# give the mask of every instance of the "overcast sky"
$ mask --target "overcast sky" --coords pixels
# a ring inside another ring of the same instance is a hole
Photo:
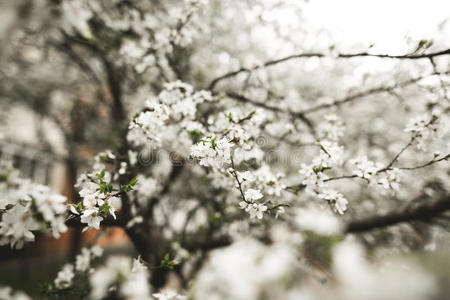
[[[332,32],[335,40],[339,42],[342,47],[356,43],[367,44],[375,44],[373,51],[396,53],[404,53],[410,49],[407,43],[407,37],[417,41],[421,39],[434,39],[436,44],[448,47],[450,38],[450,21],[445,22],[450,16],[450,0],[444,0],[359,0],[311,0],[304,11],[304,15],[316,28],[324,27]],[[440,26],[442,31],[437,30]]]

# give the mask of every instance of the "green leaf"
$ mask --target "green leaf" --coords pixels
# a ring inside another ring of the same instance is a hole
[[[107,203],[104,203],[99,209],[100,214],[104,217],[106,217],[108,214],[110,207]]]
[[[100,171],[102,172],[96,174],[96,175],[99,179],[103,180],[105,175],[105,170]]]
[[[316,174],[323,171],[323,167],[321,166],[317,166],[319,167],[313,167],[313,170]]]
[[[217,145],[216,143],[217,137],[218,136],[214,136],[211,140],[211,144],[213,149],[215,149]]]
[[[168,270],[172,270],[174,266],[174,262],[170,259],[170,254],[168,253],[167,252],[164,256],[163,261],[162,259],[160,264],[162,268],[163,267],[170,269]]]
[[[44,220],[45,221],[40,221],[38,222],[39,230],[44,231],[48,229],[49,227],[46,221]]]
[[[288,188],[294,191],[296,191],[300,190],[300,187],[298,186],[289,186]]]
[[[196,141],[198,141],[203,135],[203,134],[200,130],[196,129],[192,130],[188,132],[193,140]]]
[[[433,44],[433,41],[431,40],[426,40],[424,39],[419,41],[416,48],[414,52],[416,52],[422,49],[426,49],[430,48]]]
[[[417,47],[416,51],[419,50],[425,46],[428,42],[428,40],[420,40]]]
[[[112,185],[103,181],[99,184],[100,188],[100,192],[105,194],[112,191],[113,188]]]
[[[76,204],[73,204],[73,206],[76,210],[78,213],[82,213],[82,203],[80,202]]]
[[[121,185],[120,187],[123,192],[127,193],[131,191],[134,187],[137,182],[138,181],[136,177],[135,177],[131,179],[128,184],[124,185]]]

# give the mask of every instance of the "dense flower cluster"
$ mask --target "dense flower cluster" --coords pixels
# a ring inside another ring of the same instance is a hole
[[[70,211],[75,215],[80,215],[81,222],[87,224],[86,229],[91,227],[99,230],[100,222],[110,214],[115,220],[116,216],[116,211],[121,209],[122,205],[122,201],[119,196],[120,186],[116,182],[113,186],[113,181],[117,179],[119,175],[123,175],[126,170],[126,162],[121,162],[118,167],[119,169],[113,176],[110,171],[106,171],[106,164],[112,164],[117,161],[115,155],[109,151],[98,154],[95,158],[94,170],[81,175],[77,181],[76,187],[80,189],[79,194],[82,199],[80,203],[70,205]],[[133,181],[133,185],[137,182]]]
[[[107,299],[109,295],[115,295],[123,297],[123,299],[131,300],[150,299],[151,291],[148,281],[149,279],[149,274],[146,267],[137,259],[132,260],[128,257],[118,256],[113,256],[108,258],[104,266],[102,266],[91,273],[90,282],[92,289],[90,295],[89,295],[91,299]]]
[[[196,160],[200,166],[211,168],[222,175],[215,177],[215,184],[222,186],[236,185],[236,179],[240,181],[241,188],[257,188],[262,191],[266,191],[269,196],[280,197],[285,185],[279,182],[283,174],[273,174],[268,165],[262,162],[263,152],[256,140],[260,132],[259,127],[264,121],[266,117],[262,109],[243,113],[233,109],[227,111],[209,115],[206,124],[203,119],[199,119],[198,110],[201,104],[215,103],[222,100],[215,100],[209,92],[201,91],[197,92],[189,85],[180,81],[165,84],[165,87],[156,98],[152,98],[146,102],[146,108],[135,116],[129,127],[128,140],[136,147],[141,147],[150,142],[150,147],[170,146],[174,141],[173,131],[177,133],[176,142],[182,146],[176,151],[183,153],[183,148],[190,147],[189,157]],[[269,207],[265,203],[255,203],[253,199],[242,199],[246,205],[244,206],[241,201],[240,207],[248,212],[251,218],[257,217],[261,219],[263,214]],[[258,168],[250,170],[242,170],[244,163],[255,159],[261,163]],[[207,176],[214,177],[215,173],[211,173]],[[247,178],[243,178],[241,174],[246,174]],[[141,208],[146,203],[141,203]],[[279,211],[284,210],[280,206]],[[149,195],[143,198],[148,199]]]
[[[381,271],[364,257],[361,246],[353,241],[349,240],[338,243],[332,254],[335,260],[333,271],[342,281],[338,284],[327,284],[327,288],[323,289],[323,283],[318,286],[304,284],[304,280],[308,280],[308,275],[318,280],[327,281],[327,275],[314,272],[310,267],[297,259],[294,246],[280,242],[270,247],[265,246],[253,241],[237,242],[229,247],[213,252],[205,267],[198,276],[193,289],[193,298],[198,299],[258,299],[265,297],[272,299],[305,299],[309,300],[324,299],[374,299],[368,291],[377,286],[389,286],[389,290],[383,289],[374,297],[382,296],[391,299],[398,297],[420,300],[424,297],[429,297],[434,285],[433,280],[425,273],[421,273],[419,269],[410,262],[392,259],[384,264]],[[363,285],[354,283],[358,276],[363,276]],[[394,285],[392,281],[397,281],[400,275],[403,281]],[[413,287],[409,282],[418,282]],[[314,289],[321,287],[321,293]]]
[[[1,218],[0,225],[0,245],[5,245],[10,244],[11,247],[21,249],[26,242],[34,241],[35,237],[32,231],[47,231],[52,233],[55,238],[59,237],[61,233],[67,230],[65,223],[67,210],[66,209],[66,197],[52,192],[49,187],[33,183],[30,181],[19,177],[19,172],[13,168],[11,162],[2,160],[0,162],[0,194],[1,192],[0,207]]]
[[[29,296],[22,292],[18,291],[13,291],[11,287],[6,287],[0,286],[0,299],[17,300],[31,300],[31,298]]]
[[[234,243],[231,247],[213,253],[210,258],[207,265],[199,275],[194,287],[193,292],[195,299],[257,299],[263,295],[271,299],[276,299],[288,285],[286,281],[289,281],[295,274],[295,254],[292,248],[287,245],[280,244],[272,247],[266,247],[257,242],[251,240]],[[235,269],[239,266],[240,271],[239,274],[235,273]]]
[[[64,289],[70,287],[72,283],[73,278],[75,277],[74,270],[74,266],[70,264],[67,264],[63,266],[63,268],[58,273],[56,278],[54,281],[55,287],[59,289]]]
[[[344,159],[344,148],[338,144],[338,139],[343,136],[344,127],[342,122],[336,115],[330,115],[325,118],[325,122],[321,123],[321,135],[324,139],[317,142],[319,149],[319,155],[312,159],[312,163],[308,165],[303,163],[299,171],[304,177],[302,183],[306,188],[307,192],[329,202],[337,213],[342,214],[347,210],[348,202],[342,194],[334,190],[327,188],[325,182],[331,178],[324,172],[343,165]]]
[[[66,263],[58,273],[53,283],[56,290],[62,290],[67,289],[73,286],[75,277],[84,276],[93,272],[92,262],[103,255],[103,249],[97,245],[90,248],[82,248],[80,254],[76,256],[75,264]]]
[[[376,174],[378,170],[382,167],[380,164],[376,164],[372,161],[368,160],[369,159],[365,156],[361,156],[351,160],[350,163],[354,165],[356,169],[352,172],[357,176],[366,179],[368,179],[372,176]]]
[[[167,133],[175,129],[177,131],[187,131],[194,135],[201,133],[202,125],[194,120],[196,119],[197,106],[204,102],[212,101],[213,98],[210,92],[202,91],[194,92],[193,87],[180,81],[165,84],[165,89],[155,98],[151,98],[146,101],[146,108],[135,116],[129,127],[128,138],[135,146],[144,145],[149,141],[154,148],[162,145],[164,140],[168,138]]]

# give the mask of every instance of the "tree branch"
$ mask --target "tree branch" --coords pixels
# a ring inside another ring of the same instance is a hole
[[[252,68],[246,68],[244,67],[234,71],[226,73],[212,80],[207,89],[213,90],[218,83],[223,80],[236,76],[241,73],[249,73],[256,70],[266,67],[274,65],[294,59],[303,58],[320,57],[318,58],[327,57],[331,56],[321,53],[302,53],[288,56],[279,59],[271,60],[266,62],[261,65],[256,66]],[[413,54],[399,55],[377,54],[371,54],[367,52],[363,52],[351,54],[338,54],[335,58],[343,58],[366,57],[372,57],[394,59],[422,59],[426,58],[428,59],[439,56],[446,55],[450,54],[450,47],[448,49],[436,52],[429,53],[425,54]]]
[[[386,92],[393,92],[397,88],[401,87],[405,87],[412,84],[417,82],[429,76],[440,75],[446,75],[450,74],[450,71],[438,73],[436,72],[416,77],[393,85],[387,86],[380,86],[356,93],[350,95],[344,98],[335,101],[331,103],[322,104],[296,112],[294,111],[289,111],[276,106],[267,105],[263,102],[259,102],[251,99],[235,92],[227,92],[224,94],[228,97],[236,100],[243,103],[248,103],[271,111],[283,113],[291,115],[293,117],[300,118],[304,118],[306,114],[307,114],[335,106],[339,106],[357,99],[372,95],[381,93]]]
[[[278,107],[268,105],[263,102],[254,101],[254,100],[248,98],[243,95],[233,92],[227,92],[226,95],[227,97],[232,98],[238,101],[239,102],[245,103],[249,103],[255,106],[263,108],[271,111],[289,114],[290,116],[294,118],[298,118],[304,123],[305,123],[312,133],[315,133],[315,130],[313,122],[304,115],[303,113],[295,112],[284,110]]]
[[[414,208],[410,208],[394,211],[384,215],[378,215],[358,220],[350,221],[347,225],[345,231],[347,233],[357,233],[364,232],[379,228],[383,228],[405,222],[422,221],[426,222],[450,210],[450,195],[447,194],[430,205],[424,205]]]
[[[400,87],[405,87],[412,84],[417,82],[429,76],[437,75],[450,74],[450,71],[446,71],[448,72],[438,73],[434,72],[429,74],[416,77],[417,78],[412,78],[403,82],[399,83],[389,86],[382,86],[370,89],[360,92],[354,94],[333,102],[319,105],[301,111],[297,114],[306,114],[314,112],[335,106],[339,106],[346,103],[351,102],[359,98],[365,97],[371,95],[377,94],[385,92],[391,92]]]

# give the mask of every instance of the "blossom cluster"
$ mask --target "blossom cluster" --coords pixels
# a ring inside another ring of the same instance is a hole
[[[318,137],[321,139],[325,139],[331,141],[337,141],[344,136],[345,124],[337,115],[331,114],[324,116],[325,122],[321,122],[318,127]]]
[[[279,244],[267,247],[253,240],[235,242],[232,246],[213,252],[209,260],[198,276],[193,289],[193,295],[195,299],[259,299],[263,295],[269,299],[280,299],[276,296],[288,286],[283,284],[283,280],[288,278],[292,279],[295,274],[295,253],[292,248],[287,245]],[[239,268],[240,272],[235,272],[236,268]]]
[[[118,180],[119,176],[124,175],[127,169],[127,162],[120,162],[110,150],[99,154],[95,157],[94,170],[81,174],[77,180],[75,187],[79,189],[79,194],[82,200],[81,202],[71,205],[70,210],[73,215],[79,215],[81,223],[88,224],[84,229],[92,228],[99,229],[101,221],[110,215],[116,220],[116,211],[120,210],[122,206],[122,200],[119,195],[122,193],[127,193],[132,190],[137,181],[135,177],[126,185],[119,185]],[[112,167],[113,171],[107,171],[107,165]],[[113,169],[118,169],[115,173]]]
[[[276,214],[283,212],[285,203],[280,203],[282,191],[287,187],[281,181],[285,174],[273,171],[270,166],[263,161],[265,153],[263,149],[264,143],[260,144],[261,130],[268,118],[267,113],[260,109],[249,111],[235,108],[231,108],[209,116],[205,127],[201,132],[197,131],[201,137],[198,142],[192,145],[190,151],[190,157],[195,159],[202,166],[210,168],[214,171],[207,174],[212,180],[216,187],[228,188],[232,187],[235,191],[235,195],[242,199],[238,202],[239,208],[247,212],[251,218],[262,219],[265,213],[276,207]]]
[[[190,155],[193,157],[198,159],[200,165],[207,167],[212,167],[216,169],[221,169],[227,164],[231,164],[231,152],[234,144],[229,141],[229,138],[225,137],[217,139],[217,136],[207,136],[201,140],[198,144],[192,146]]]
[[[167,56],[172,52],[174,47],[185,47],[191,44],[197,32],[194,28],[196,27],[196,13],[206,1],[187,1],[177,9],[168,9],[163,15],[155,15],[153,9],[149,9],[147,4],[141,4],[130,6],[124,11],[116,1],[107,1],[65,0],[61,2],[61,27],[66,33],[90,41],[96,39],[97,29],[91,26],[93,18],[102,25],[104,29],[108,31],[111,36],[124,35],[120,43],[120,62],[127,66],[133,66],[134,71],[139,74],[143,74],[157,64],[167,64]],[[123,34],[131,31],[139,36],[139,38]]]
[[[88,277],[90,286],[89,299],[108,299],[113,296],[126,300],[150,300],[154,299],[167,300],[182,300],[187,298],[170,289],[164,289],[156,293],[151,293],[152,290],[148,282],[150,275],[148,269],[140,258],[134,259],[122,256],[112,256],[108,258],[104,264],[98,264],[97,259],[103,255],[103,249],[98,246],[88,248],[83,248],[81,254],[77,255],[75,264],[67,264],[62,267],[53,283],[53,292],[65,290],[69,290],[75,287],[75,278]],[[95,259],[96,266],[92,265]],[[21,298],[10,298],[13,299],[23,299]]]
[[[239,208],[248,213],[251,219],[255,218],[262,219],[265,212],[270,210],[269,202],[275,207],[276,198],[281,197],[281,191],[286,187],[280,180],[284,175],[280,173],[274,174],[270,167],[262,161],[263,153],[256,140],[260,132],[259,128],[266,118],[265,114],[260,110],[244,113],[234,110],[209,118],[208,122],[209,126],[205,137],[191,147],[190,156],[198,160],[200,165],[211,168],[221,176],[209,175],[214,178],[214,184],[223,187],[233,187],[240,196]],[[258,164],[249,168],[249,162],[256,160]],[[277,213],[283,213],[283,207],[277,205]],[[264,198],[263,191],[268,197]]]
[[[409,122],[403,131],[411,133],[413,142],[418,150],[427,151],[427,144],[432,138],[437,136],[437,133],[442,134],[446,130],[448,135],[448,127],[446,123],[441,121],[440,113],[438,111],[434,111],[430,114],[426,114],[414,117]]]
[[[324,122],[318,127],[321,128],[321,135],[324,139],[316,141],[320,150],[318,155],[313,158],[311,164],[302,164],[299,173],[304,176],[302,183],[305,187],[307,192],[313,195],[317,195],[321,199],[323,199],[330,203],[336,212],[343,214],[347,209],[348,202],[344,196],[341,193],[326,187],[325,182],[330,178],[325,172],[335,167],[342,166],[344,159],[344,148],[338,144],[338,139],[343,136],[343,122],[335,115],[331,115],[326,117]]]
[[[375,163],[367,158],[367,156],[360,156],[356,158],[349,161],[355,168],[352,173],[356,175],[357,176],[366,179],[370,178],[377,173],[378,170],[382,168],[382,165],[378,163]]]
[[[100,263],[99,259],[103,254],[103,249],[98,246],[94,246],[89,248],[82,248],[81,253],[76,256],[75,264],[69,263],[64,265],[57,275],[50,288],[54,292],[69,290],[75,288],[78,281],[84,278],[88,278],[90,288],[89,289],[88,299],[109,299],[109,297],[118,297],[125,300],[149,300],[153,299],[170,300],[181,300],[187,298],[170,289],[165,289],[152,294],[152,290],[149,284],[150,274],[148,269],[144,262],[139,258],[133,259],[123,256],[110,256],[104,263]]]
[[[182,153],[183,147],[189,147],[189,157],[195,160],[200,165],[214,170],[208,177],[214,177],[215,183],[222,186],[235,185],[233,173],[239,171],[232,165],[240,165],[239,169],[245,172],[242,168],[247,161],[256,160],[261,161],[264,153],[257,144],[256,139],[260,133],[260,127],[266,118],[263,110],[256,110],[248,112],[232,109],[210,114],[206,120],[199,118],[198,110],[200,105],[221,101],[212,97],[211,93],[204,91],[194,91],[193,87],[180,81],[165,84],[163,89],[156,98],[152,98],[147,101],[145,109],[134,117],[129,127],[128,141],[136,147],[141,147],[149,142],[152,147],[168,146],[169,138],[173,148],[174,138],[182,147],[178,147],[177,151]],[[269,196],[279,197],[285,186],[278,181],[283,175],[274,175],[268,166],[262,163],[256,169],[245,171],[250,176],[245,180],[241,179],[246,188],[256,188],[267,191]],[[251,200],[246,204],[252,204],[240,207],[247,211],[252,218],[256,217],[261,218],[264,211],[268,210],[268,206],[263,203],[256,203],[256,200]],[[215,176],[215,172],[220,173],[219,177]]]
[[[173,130],[178,131],[188,131],[195,135],[203,126],[199,123],[194,121],[196,117],[197,106],[204,102],[212,101],[213,98],[210,92],[202,91],[194,92],[193,87],[180,81],[175,81],[164,85],[164,89],[157,97],[147,100],[145,109],[134,117],[129,126],[128,140],[136,146],[145,145],[148,141],[155,147],[161,147],[165,138],[167,138],[167,133]]]
[[[386,190],[394,192],[399,190],[402,174],[403,172],[399,169],[390,167],[389,169],[385,169],[380,163],[376,163],[370,160],[365,156],[360,156],[356,158],[349,161],[354,167],[353,174],[370,182],[373,182],[381,186]],[[375,178],[375,180],[371,179]]]
[[[64,265],[57,275],[53,283],[56,290],[60,290],[67,289],[73,286],[74,282],[74,278],[77,276],[81,276],[86,273],[93,272],[93,268],[91,266],[92,262],[103,255],[103,250],[100,246],[96,245],[90,248],[82,248],[81,253],[76,256],[76,260],[74,264],[69,263]]]
[[[267,206],[264,205],[260,203],[256,203],[255,201],[261,199],[263,196],[259,190],[249,189],[245,192],[244,197],[247,200],[239,202],[239,204],[240,208],[245,210],[245,211],[249,213],[251,219],[252,218],[258,217],[256,218],[261,219],[263,218],[263,213],[267,210]]]
[[[106,263],[93,271],[90,276],[89,280],[91,287],[91,291],[89,297],[92,299],[108,299],[108,295],[116,295],[122,297],[127,300],[132,300],[151,299],[151,289],[149,283],[149,273],[147,267],[143,265],[139,259],[133,259],[123,256],[112,256],[107,259]]]
[[[255,218],[262,219],[263,215],[269,208],[269,203],[273,205],[271,208],[276,207],[276,214],[278,215],[284,213],[284,205],[287,203],[276,203],[282,192],[287,187],[282,181],[284,174],[280,173],[274,174],[273,172],[267,164],[261,164],[260,168],[250,171],[244,171],[242,172],[231,169],[230,172],[235,172],[236,178],[240,183],[240,185],[244,192],[243,201],[239,201],[239,207],[249,213],[250,218]],[[272,199],[261,203],[259,203],[263,197],[263,193],[267,195],[267,198]]]
[[[0,213],[1,217],[0,226],[0,245],[10,244],[11,248],[22,248],[26,242],[34,241],[35,237],[33,231],[51,232],[56,239],[68,229],[65,224],[66,216],[66,197],[52,192],[50,188],[46,186],[36,184],[26,179],[20,178],[18,170],[14,169],[10,161],[0,160],[0,191],[1,195],[0,202]]]
[[[0,299],[17,300],[31,300],[31,298],[29,296],[22,292],[18,291],[13,291],[11,287],[4,286],[0,286]]]
[[[105,172],[95,174],[96,178],[90,173],[81,175],[78,180],[77,187],[81,189],[79,193],[83,201],[75,205],[71,205],[70,209],[73,214],[82,216],[80,218],[81,222],[87,224],[87,228],[91,227],[99,230],[100,223],[108,214],[116,218],[115,211],[121,208],[121,199],[113,194],[112,184],[105,180]]]
[[[300,248],[306,251],[302,241],[296,244],[278,240],[275,244],[267,246],[253,240],[239,241],[228,247],[216,250],[210,256],[205,266],[196,278],[192,291],[193,299],[260,299],[265,297],[269,299],[306,299],[310,300],[323,299],[373,299],[369,292],[380,286],[390,286],[389,290],[383,289],[376,295],[387,299],[399,297],[410,299],[427,299],[434,289],[434,283],[430,274],[412,262],[393,258],[387,258],[385,264],[378,264],[368,260],[360,244],[350,239],[339,242],[332,242],[333,237],[324,235],[317,236],[335,245],[330,253],[332,259],[331,268],[333,272],[332,277],[327,273],[317,271],[309,264],[299,257],[295,249]],[[339,280],[339,284],[329,283],[331,279]],[[363,281],[355,280],[355,279],[363,276]],[[399,275],[404,281],[398,282]],[[308,280],[312,280],[313,284],[308,284]],[[328,227],[336,224],[331,222]],[[285,236],[289,234],[284,230]]]

